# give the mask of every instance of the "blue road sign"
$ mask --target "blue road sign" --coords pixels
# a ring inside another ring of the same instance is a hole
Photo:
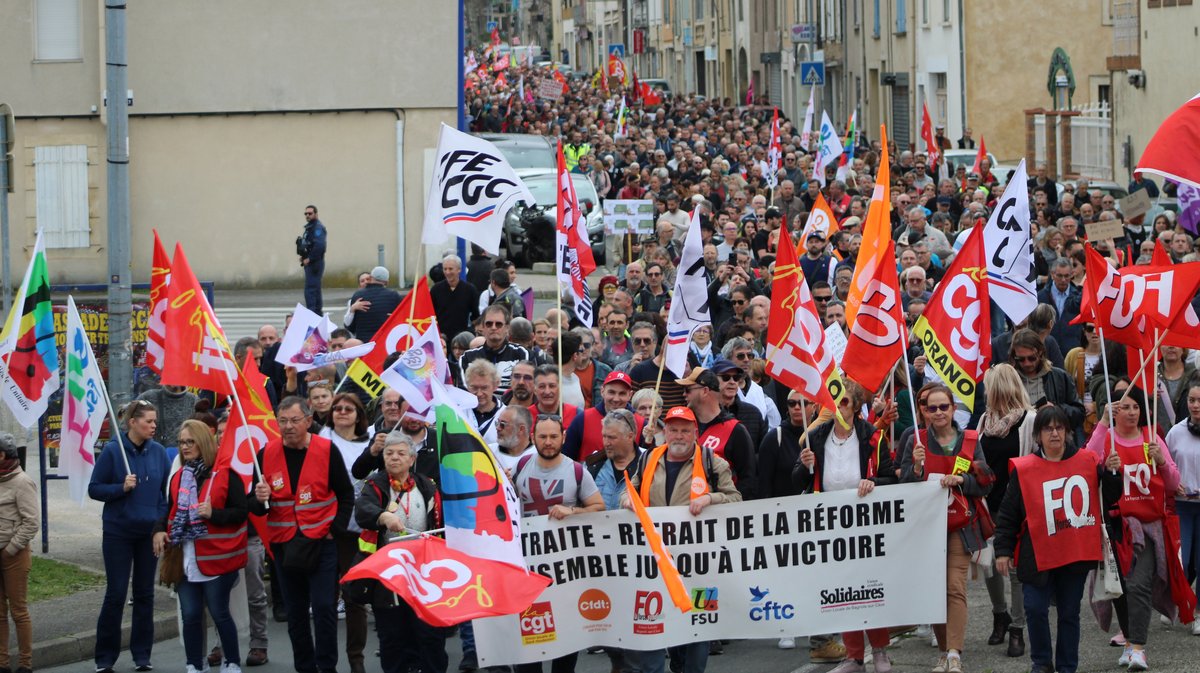
[[[487,27],[487,31],[489,34],[496,29],[498,25],[497,21],[488,21],[486,25]]]
[[[808,85],[823,86],[825,79],[825,64],[822,62],[815,61],[813,62],[802,62],[800,69],[801,83]]]
[[[608,52],[610,55],[614,53],[620,58],[624,58],[626,54],[625,46],[624,43],[612,43],[608,45]]]

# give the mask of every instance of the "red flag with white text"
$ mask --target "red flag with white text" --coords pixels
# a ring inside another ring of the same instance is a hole
[[[935,139],[934,130],[927,104],[923,103],[923,111],[921,133],[921,137],[926,146],[927,156],[927,164],[932,172],[940,156],[940,149]]]
[[[148,320],[146,351],[146,364],[153,371],[161,375],[165,356],[166,332],[164,317],[168,305],[167,298],[171,275],[171,261],[160,239],[157,230],[152,230],[154,234],[150,296],[150,314]]]
[[[847,345],[842,360],[842,372],[871,392],[879,391],[897,361],[904,356],[907,326],[903,317],[897,269],[894,264],[883,264],[877,266],[866,288],[856,319],[850,328]],[[889,259],[894,258],[894,242],[888,240],[883,257]]]
[[[238,370],[223,331],[208,300],[190,267],[181,244],[177,244],[173,258],[171,277],[167,298],[168,304],[164,319],[166,331],[170,336],[166,351],[161,379],[163,384],[195,387],[228,395],[234,391],[230,382],[238,377]]]
[[[565,285],[573,298],[575,314],[585,326],[591,327],[593,323],[593,307],[586,279],[596,268],[588,235],[585,217],[581,211],[571,175],[566,168],[561,140],[558,150],[558,175],[556,249],[557,274],[560,288]]]

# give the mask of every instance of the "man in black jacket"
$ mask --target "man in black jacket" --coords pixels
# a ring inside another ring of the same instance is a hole
[[[1051,266],[1050,273],[1051,281],[1038,294],[1038,302],[1052,306],[1055,310],[1057,316],[1050,334],[1057,342],[1062,350],[1068,350],[1081,345],[1082,326],[1069,324],[1079,315],[1082,298],[1082,290],[1071,282],[1073,273],[1071,260],[1059,256]]]
[[[400,294],[386,286],[390,278],[389,270],[382,266],[377,266],[372,269],[370,278],[364,287],[353,294],[350,301],[350,307],[343,324],[353,332],[356,338],[364,342],[369,341],[401,302]]]
[[[445,279],[432,285],[430,292],[440,332],[450,338],[464,331],[473,331],[472,324],[478,314],[479,292],[473,284],[461,278],[462,261],[455,255],[450,255],[443,258],[442,265],[445,275]]]
[[[308,309],[319,315],[323,312],[322,290],[321,285],[325,264],[324,259],[327,246],[327,234],[325,226],[318,218],[318,212],[315,205],[308,205],[304,212],[306,223],[302,234],[297,240],[297,253],[304,271],[305,282],[304,291],[305,304]]]

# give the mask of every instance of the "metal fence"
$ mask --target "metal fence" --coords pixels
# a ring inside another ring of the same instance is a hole
[[[1054,128],[1056,157],[1047,157],[1046,136],[1046,123],[1049,118],[1054,124],[1069,123],[1071,136],[1070,174],[1100,180],[1113,180],[1112,155],[1112,122],[1110,107],[1104,103],[1091,103],[1072,107],[1079,115],[1064,117],[1034,114],[1034,130],[1035,162],[1045,162],[1052,166],[1063,167],[1063,133],[1061,128]]]

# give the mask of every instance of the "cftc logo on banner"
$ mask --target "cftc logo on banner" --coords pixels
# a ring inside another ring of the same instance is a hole
[[[657,591],[644,591],[640,590],[635,593],[633,620],[633,633],[644,635],[663,633],[665,627],[662,614],[664,606],[662,594]]]

